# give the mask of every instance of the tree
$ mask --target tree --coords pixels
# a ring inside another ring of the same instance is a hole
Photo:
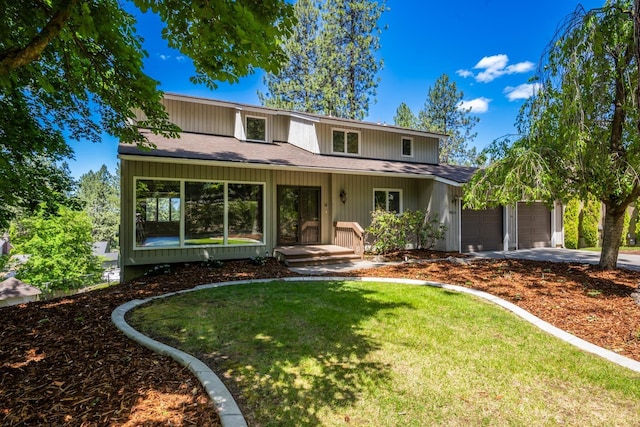
[[[0,177],[0,228],[6,229],[10,222],[20,210],[34,211],[40,203],[45,202],[50,206],[58,204],[70,204],[69,195],[74,185],[67,167],[63,161],[71,152],[60,133],[45,128],[28,113],[37,107],[29,103],[26,97],[17,91],[0,97]]]
[[[161,103],[162,93],[158,88],[158,83],[143,72],[143,59],[147,54],[142,48],[142,38],[136,34],[134,17],[125,9],[136,7],[143,12],[151,11],[159,15],[166,27],[161,31],[168,44],[193,60],[196,72],[191,81],[215,88],[217,80],[234,82],[258,66],[273,72],[286,57],[278,45],[292,25],[292,6],[284,0],[212,0],[208,2],[137,0],[125,5],[115,0],[92,1],[86,0],[2,1],[3,24],[0,28],[0,101],[2,110],[9,108],[0,121],[3,153],[16,151],[22,154],[7,158],[2,168],[8,170],[30,156],[33,148],[21,146],[34,143],[32,163],[44,156],[55,162],[61,157],[72,155],[61,135],[63,130],[71,139],[99,141],[103,130],[126,143],[148,144],[138,127],[144,127],[167,137],[177,137],[178,128],[171,123]],[[2,191],[0,200],[18,202],[6,191]],[[40,183],[23,175],[24,183],[36,188]],[[3,176],[0,191],[14,183]],[[136,122],[136,110],[142,112],[146,118]],[[22,124],[28,124],[27,131],[21,129]]]
[[[417,129],[417,118],[406,103],[402,102],[397,109],[394,118],[394,125],[397,126],[409,129]]]
[[[471,109],[462,107],[463,92],[458,90],[456,83],[450,80],[447,74],[443,74],[436,81],[433,87],[429,87],[424,107],[419,113],[417,127],[421,130],[449,135],[447,139],[442,140],[440,146],[440,162],[448,164],[471,164],[476,163],[476,156],[475,148],[467,149],[467,143],[475,138],[476,133],[472,133],[474,126],[479,122],[479,118],[471,115]]]
[[[259,97],[262,104],[269,107],[308,112],[320,112],[321,108],[319,104],[322,89],[319,85],[320,66],[318,62],[320,27],[320,6],[316,0],[298,0],[294,5],[294,16],[297,22],[290,37],[284,40],[283,49],[287,57],[288,61],[278,73],[269,73],[265,75],[264,82],[267,88],[267,94],[259,93]]]
[[[104,164],[98,172],[91,171],[81,176],[78,185],[78,189],[77,196],[84,206],[84,210],[90,218],[92,226],[92,241],[108,241],[112,244],[116,244],[116,238],[119,226],[120,216],[119,184],[118,175],[112,175],[108,170],[107,166]]]
[[[10,233],[15,252],[30,255],[29,259],[18,271],[17,278],[40,288],[53,290],[75,288],[94,283],[96,275],[101,272],[98,259],[92,254],[91,221],[85,212],[73,210],[67,207],[61,206],[53,208],[54,214],[49,214],[53,207],[42,206],[32,215],[20,219],[12,224]]]
[[[383,63],[374,56],[380,47],[378,20],[386,8],[384,1],[360,0],[326,0],[319,2],[312,0],[299,0],[294,7],[298,22],[291,37],[283,42],[284,48],[290,59],[281,73],[266,74],[265,81],[268,92],[259,96],[264,105],[353,119],[363,119],[368,112],[370,99],[374,97],[379,80],[376,76]]]
[[[513,142],[503,141],[492,144],[490,152],[495,162],[487,168],[474,175],[466,191],[465,203],[477,207],[491,203],[509,204],[521,200],[568,200],[575,196],[585,200],[591,195],[603,203],[605,209],[600,267],[610,269],[616,267],[626,208],[640,195],[640,135],[637,128],[639,113],[635,95],[638,83],[638,63],[635,57],[634,22],[630,13],[631,0],[610,0],[604,7],[587,12],[580,7],[565,22],[545,54],[546,62],[538,75],[542,89],[526,103],[518,124],[522,136]]]

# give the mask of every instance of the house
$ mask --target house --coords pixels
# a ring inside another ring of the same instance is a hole
[[[121,261],[125,280],[140,274],[154,264],[170,262],[187,262],[212,258],[223,260],[272,255],[287,247],[322,245],[357,246],[360,229],[369,225],[371,211],[377,207],[397,211],[427,209],[447,226],[446,237],[436,244],[439,250],[456,251],[509,249],[526,246],[552,246],[561,241],[561,214],[538,203],[480,211],[462,210],[462,186],[473,174],[474,168],[439,164],[439,143],[446,135],[365,122],[166,93],[163,101],[172,121],[183,129],[179,139],[167,139],[142,129],[156,149],[146,151],[131,145],[120,144],[121,176]]]

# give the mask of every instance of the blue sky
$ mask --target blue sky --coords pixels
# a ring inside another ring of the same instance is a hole
[[[381,26],[388,26],[381,34],[381,48],[377,55],[384,60],[375,102],[371,103],[366,121],[392,124],[397,107],[405,101],[416,115],[424,105],[428,89],[445,72],[464,94],[464,101],[481,120],[475,128],[478,136],[469,144],[481,149],[497,138],[515,132],[514,125],[519,110],[532,88],[527,85],[529,78],[534,75],[544,49],[555,34],[558,24],[581,3],[569,0],[540,0],[536,2],[523,2],[516,0],[460,0],[455,3],[431,0],[387,0],[388,11],[381,16]],[[177,51],[169,49],[160,36],[161,22],[151,14],[138,16],[138,33],[145,39],[144,46],[149,55],[145,63],[145,71],[159,82],[163,91],[259,105],[257,91],[264,91],[262,83],[263,75],[261,70],[233,85],[221,84],[216,91],[192,84],[188,78],[193,75],[192,63]],[[96,171],[105,163],[113,173],[117,160],[117,141],[106,134],[101,144],[71,141],[76,157],[68,163],[73,176],[77,178],[90,170]],[[589,9],[602,6],[605,0],[585,1],[580,4]]]

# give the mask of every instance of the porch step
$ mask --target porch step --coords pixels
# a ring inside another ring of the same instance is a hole
[[[299,267],[309,265],[336,264],[343,263],[347,263],[359,260],[360,256],[356,255],[352,249],[342,247],[334,245],[311,245],[307,246],[291,246],[279,247],[274,249],[274,255],[288,266],[292,266]]]
[[[318,256],[307,258],[292,258],[294,259],[285,258],[284,262],[287,266],[292,267],[298,267],[316,265],[338,264],[354,262],[360,260],[360,256],[353,254],[349,255],[343,255],[339,256],[335,255],[325,256]]]

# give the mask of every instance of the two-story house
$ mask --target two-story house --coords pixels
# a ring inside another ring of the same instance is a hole
[[[551,210],[539,203],[478,211],[461,209],[462,185],[469,180],[475,168],[439,164],[439,143],[446,135],[405,129],[392,126],[165,93],[164,103],[172,121],[183,129],[179,139],[167,139],[147,132],[147,138],[157,148],[148,152],[123,143],[118,147],[121,164],[121,255],[124,279],[134,277],[154,264],[209,259],[237,259],[276,254],[286,247],[332,245],[349,246],[370,223],[371,211],[380,208],[396,211],[426,209],[433,213],[447,226],[446,237],[437,244],[437,249],[449,251],[497,250],[556,245],[561,238],[561,208]]]

